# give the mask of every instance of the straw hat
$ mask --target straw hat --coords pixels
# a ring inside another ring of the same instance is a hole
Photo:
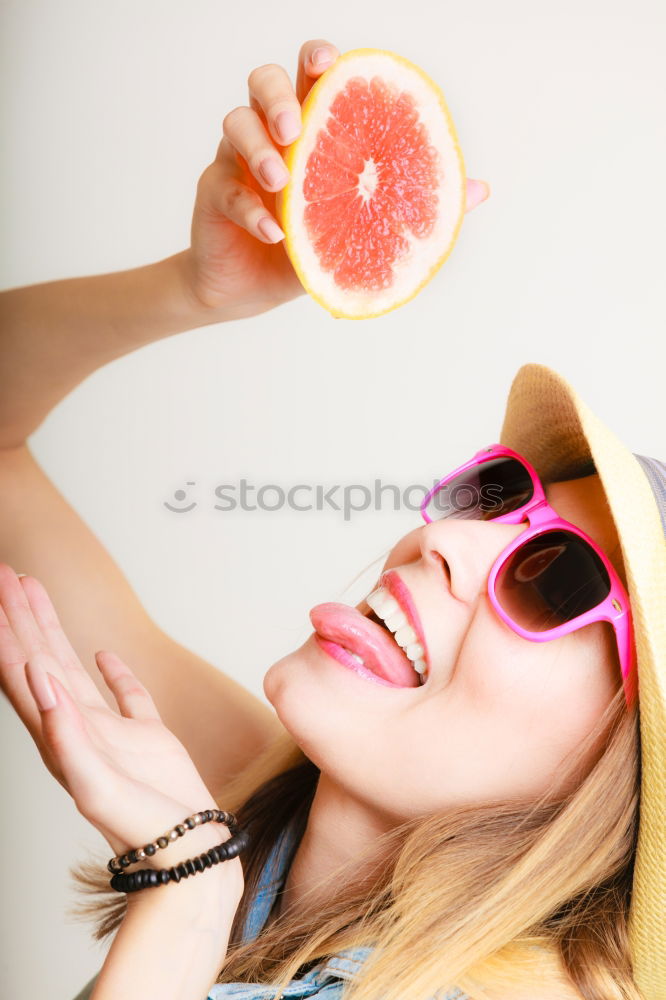
[[[500,442],[524,454],[545,481],[575,477],[581,466],[592,458],[605,491],[620,542],[626,570],[636,642],[641,751],[641,781],[639,830],[629,920],[629,934],[635,983],[645,1000],[665,1000],[666,994],[666,463],[634,454],[596,417],[562,376],[539,363],[521,366],[511,385]]]

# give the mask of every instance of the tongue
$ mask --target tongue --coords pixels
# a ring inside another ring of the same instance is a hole
[[[362,658],[366,667],[384,679],[403,687],[419,686],[419,678],[410,661],[389,632],[364,616],[356,609],[340,603],[328,602],[315,606],[310,612],[310,619],[316,632],[324,638],[337,643]]]

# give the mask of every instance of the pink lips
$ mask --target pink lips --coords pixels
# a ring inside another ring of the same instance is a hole
[[[418,677],[409,660],[386,630],[360,613],[357,609],[335,602],[327,602],[315,606],[310,612],[310,620],[318,636],[361,656],[366,667],[383,679],[399,687],[420,687]],[[324,646],[325,651],[332,652]]]

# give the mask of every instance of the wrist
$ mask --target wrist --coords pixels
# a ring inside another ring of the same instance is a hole
[[[115,1000],[119,997],[183,997],[186,983],[188,996],[203,996],[215,980],[225,961],[229,940],[243,889],[242,871],[239,858],[235,857],[175,884],[171,882],[129,893],[123,919],[96,982],[93,995],[96,1000]],[[214,824],[216,831],[208,824],[194,828],[158,853],[166,854],[167,849],[184,847],[187,840],[201,842],[207,833],[209,842],[217,831],[220,842],[228,832],[226,826]]]
[[[186,834],[169,842],[166,847],[158,848],[152,856],[148,856],[134,863],[128,870],[129,872],[142,868],[152,868],[158,870],[173,867],[210,849],[223,843],[232,836],[226,824],[211,821],[187,830]],[[180,819],[177,824],[182,825]]]
[[[144,855],[122,869],[127,876],[146,869],[155,871],[179,869],[181,878],[127,892],[128,903],[139,898],[164,900],[173,897],[183,902],[192,897],[200,905],[202,895],[238,903],[244,890],[242,867],[238,856],[221,860],[211,865],[203,856],[213,848],[226,843],[234,836],[228,825],[211,819],[191,825],[198,820],[201,809],[195,811],[174,805],[172,823],[141,850]],[[217,804],[210,803],[202,808],[217,812]],[[135,848],[128,847],[123,853],[132,856],[131,851],[140,849],[137,844]],[[195,865],[188,865],[189,875],[183,868],[184,862],[195,861]],[[146,855],[145,848],[152,849],[152,853]]]
[[[203,301],[196,293],[195,272],[195,265],[190,249],[186,249],[158,262],[155,266],[163,271],[165,288],[168,288],[173,298],[174,308],[182,319],[183,329],[191,329],[222,322],[230,317],[229,307],[225,305],[212,305]]]

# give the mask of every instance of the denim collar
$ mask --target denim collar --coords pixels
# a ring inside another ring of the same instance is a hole
[[[286,879],[288,861],[294,845],[295,835],[293,823],[289,822],[282,830],[271,850],[262,870],[254,897],[243,928],[242,944],[254,940],[259,934],[266,923],[277,894]]]

